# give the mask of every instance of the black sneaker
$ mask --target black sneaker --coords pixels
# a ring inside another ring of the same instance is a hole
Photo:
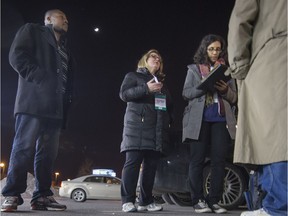
[[[32,202],[31,203],[31,210],[40,210],[45,211],[47,210],[62,211],[66,210],[66,205],[59,204],[52,196],[48,196],[50,197],[41,197]]]
[[[1,207],[1,212],[12,212],[17,211],[17,206],[22,204],[23,203],[19,204],[21,203],[18,204],[18,197],[16,196],[9,196],[5,197]]]
[[[217,214],[225,213],[228,211],[226,209],[222,207],[217,204],[213,204],[212,206],[211,204],[211,208],[214,213],[219,213]]]
[[[207,203],[203,200],[199,200],[198,203],[193,206],[195,212],[198,213],[203,213],[212,212],[212,211],[209,207]]]

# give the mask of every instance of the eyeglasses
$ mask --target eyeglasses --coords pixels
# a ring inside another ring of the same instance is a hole
[[[159,59],[160,63],[162,61],[161,57],[157,55],[153,54],[150,54],[149,57],[152,57],[154,59]]]
[[[207,51],[212,53],[212,52],[216,51],[218,53],[222,52],[222,49],[221,48],[217,48],[211,47],[207,49]]]

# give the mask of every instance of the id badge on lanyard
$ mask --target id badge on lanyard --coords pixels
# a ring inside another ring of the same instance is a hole
[[[166,103],[166,95],[164,94],[155,94],[155,109],[158,110],[166,111],[167,110]]]

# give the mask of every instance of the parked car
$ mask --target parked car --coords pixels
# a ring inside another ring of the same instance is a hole
[[[158,166],[154,183],[153,193],[155,197],[161,197],[167,204],[174,204],[182,206],[191,206],[191,198],[188,185],[188,172],[189,164],[190,144],[182,144],[182,131],[171,131],[170,146],[166,146],[166,156],[162,157],[158,165]],[[224,181],[224,190],[221,201],[218,204],[227,209],[233,209],[241,205],[245,204],[245,199],[243,192],[247,189],[249,177],[248,172],[249,171],[244,168],[232,163],[234,146],[234,142],[231,142],[229,153],[227,156],[226,168],[225,166],[226,173]],[[209,155],[207,155],[204,172],[203,171],[204,182],[203,187],[205,195],[208,194],[210,187],[210,160]]]
[[[72,199],[77,202],[83,202],[87,199],[105,199],[120,200],[121,198],[120,193],[121,181],[119,178],[108,175],[99,175],[91,174],[93,175],[88,175],[76,178],[69,181],[62,181],[61,186],[59,189],[59,195],[62,197],[67,197]]]

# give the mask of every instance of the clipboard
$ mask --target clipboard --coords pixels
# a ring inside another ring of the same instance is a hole
[[[224,80],[222,81],[227,82],[231,79],[231,75],[226,76],[225,73],[225,72],[228,68],[228,66],[220,64],[218,66],[214,68],[206,78],[202,80],[200,84],[197,88],[197,89],[204,90],[209,91],[207,90],[214,92],[215,90],[214,86],[217,81]]]

